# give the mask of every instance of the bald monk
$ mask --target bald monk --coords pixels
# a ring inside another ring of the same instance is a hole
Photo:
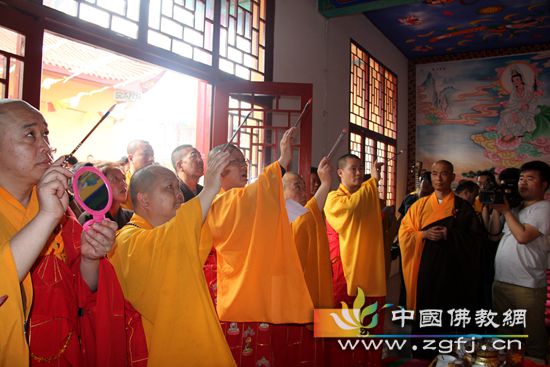
[[[126,173],[126,182],[129,187],[130,181],[133,174],[140,169],[150,165],[154,163],[154,151],[152,147],[148,141],[137,139],[129,142],[127,146],[127,156],[129,165],[129,169]],[[122,207],[129,210],[133,210],[132,203],[129,195],[127,199],[122,205]]]
[[[280,143],[281,154],[279,160],[266,167],[255,182],[247,185],[247,163],[242,152],[235,145],[229,145],[227,149],[230,153],[230,163],[222,175],[222,191],[214,201],[201,233],[201,256],[206,256],[213,247],[218,255],[210,254],[204,270],[210,278],[209,282],[220,319],[233,354],[239,365],[247,365],[251,363],[275,363],[272,343],[283,339],[272,334],[274,324],[312,322],[313,304],[306,284],[286,211],[282,185],[283,168],[288,165],[292,157],[292,140],[296,130],[292,128],[284,133]],[[210,153],[223,150],[224,144],[214,148]]]
[[[319,184],[316,188],[314,195],[308,201],[305,182],[301,176],[294,172],[286,172],[283,177],[283,189],[295,242],[304,274],[305,280],[315,308],[332,308],[333,302],[331,264],[329,254],[329,246],[324,218],[322,213],[331,184],[331,169],[327,158],[322,158],[315,173],[319,179]],[[276,350],[275,355],[278,364],[293,366],[300,365],[309,365],[318,366],[323,365],[326,358],[325,340],[321,338],[314,338],[311,325],[304,326],[286,325],[286,331],[282,336],[288,341],[284,344],[276,343],[277,347],[282,345],[282,350]]]
[[[0,366],[74,366],[91,365],[116,366],[127,364],[124,307],[124,300],[112,267],[103,257],[113,246],[116,223],[108,220],[95,224],[85,233],[68,208],[68,179],[72,176],[71,172],[61,166],[62,157],[53,164],[48,136],[48,126],[40,112],[24,101],[7,99],[0,101],[0,244],[0,293],[8,296],[0,310]]]
[[[149,352],[149,366],[187,365],[192,366],[231,366],[235,364],[225,340],[206,286],[198,251],[201,225],[220,186],[220,173],[227,166],[229,153],[211,154],[205,178],[205,186],[198,196],[182,205],[183,197],[177,177],[172,171],[160,166],[148,166],[136,172],[131,180],[130,195],[136,211],[130,222],[118,232],[114,249],[110,255],[110,259],[115,268],[126,297],[141,314]]]
[[[455,177],[452,163],[441,159],[431,166],[431,180],[435,191],[430,195],[417,200],[410,208],[401,223],[399,234],[403,272],[407,294],[407,309],[413,310],[430,309],[443,310],[442,327],[419,327],[418,316],[413,326],[413,334],[426,334],[435,333],[440,334],[476,332],[473,328],[450,327],[450,315],[446,312],[451,309],[467,308],[472,313],[481,308],[482,277],[481,270],[481,253],[484,237],[482,226],[470,204],[452,193],[451,184]],[[434,353],[418,351],[418,357],[429,357]]]
[[[321,182],[313,196],[308,202],[305,183],[301,176],[294,172],[286,172],[283,178],[283,187],[285,199],[304,208],[304,213],[291,222],[294,237],[305,278],[315,308],[329,308],[333,306],[332,281],[331,265],[329,255],[329,247],[324,220],[322,213],[331,184],[331,172],[328,160],[324,157],[320,162],[316,172]]]
[[[326,220],[337,235],[337,240],[331,243],[331,252],[335,252],[333,269],[341,269],[341,273],[335,273],[335,303],[345,302],[351,307],[360,287],[366,296],[365,305],[370,305],[377,301],[380,306],[384,303],[386,292],[386,278],[384,244],[378,185],[381,163],[373,162],[371,169],[371,178],[363,182],[364,172],[362,162],[356,155],[346,154],[338,159],[338,167],[337,172],[341,182],[338,189],[329,193],[325,207]],[[357,350],[353,352],[342,351],[335,345],[331,352],[332,363],[339,363],[350,366],[368,364],[379,365],[381,360],[381,350]],[[383,316],[380,314],[378,326],[370,331],[374,334],[382,333],[383,327]]]

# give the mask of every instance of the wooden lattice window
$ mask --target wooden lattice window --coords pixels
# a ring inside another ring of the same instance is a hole
[[[360,157],[364,163],[366,173],[370,173],[370,166],[374,160],[384,161],[385,165],[382,170],[379,185],[381,197],[386,200],[387,205],[394,205],[396,198],[395,192],[396,182],[396,166],[395,161],[396,153],[397,121],[397,77],[389,70],[370,55],[356,43],[351,42],[350,87],[350,152]]]
[[[183,57],[250,81],[265,81],[267,14],[267,0],[47,0],[43,0],[44,5],[112,31],[137,40],[144,45],[157,47]],[[216,9],[220,12],[217,18]]]
[[[97,25],[128,37],[135,39],[138,37],[138,28],[140,12],[140,0],[44,0],[42,4],[83,20]]]
[[[264,81],[265,75],[266,20],[266,0],[221,0],[221,11],[220,48],[219,69],[246,80],[257,81]]]
[[[23,73],[25,57],[25,36],[21,34],[6,28],[0,27],[0,98],[13,98],[18,99],[22,98]]]
[[[214,19],[214,0],[149,0],[149,15],[147,39],[149,44],[168,50],[185,57],[211,66],[213,57],[212,53],[213,47]]]

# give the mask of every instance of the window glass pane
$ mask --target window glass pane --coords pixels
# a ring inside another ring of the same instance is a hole
[[[0,27],[0,50],[4,51],[11,54],[21,56],[25,56],[24,52],[25,50],[25,37],[18,33],[7,28]]]
[[[44,5],[55,9],[64,13],[94,24],[131,38],[136,39],[138,34],[138,27],[140,4],[140,0],[43,0]]]
[[[261,15],[262,9],[265,13],[265,4],[266,0],[222,0],[221,11],[221,21],[220,54],[232,61],[233,67],[229,68],[227,64],[222,67],[222,62],[220,59],[220,69],[241,78],[249,80],[264,80],[266,36],[265,33],[266,22],[265,15]]]
[[[22,98],[23,76],[24,62],[16,59],[12,59],[9,64],[8,73],[9,86],[8,91],[8,98],[18,99]]]
[[[161,0],[151,0],[149,7],[148,34],[148,43],[155,46],[160,47],[182,56],[207,65],[212,65],[213,33],[213,1],[209,0],[187,0],[183,1]]]

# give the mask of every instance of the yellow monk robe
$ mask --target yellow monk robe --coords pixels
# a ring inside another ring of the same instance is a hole
[[[141,315],[147,341],[149,356],[149,366],[234,366],[235,364],[224,337],[206,286],[198,251],[201,222],[201,207],[198,199],[194,199],[180,206],[175,217],[162,225],[154,228],[143,218],[135,213],[128,225],[119,230],[110,259],[114,266],[125,296]]]
[[[22,300],[20,284],[10,246],[10,239],[34,217],[38,210],[38,202],[34,189],[32,195],[33,195],[25,212],[11,210],[7,216],[0,213],[0,295],[8,295],[8,299],[0,307],[0,366],[27,366],[29,359],[29,349],[25,339],[24,330],[24,324],[29,312],[32,301],[32,285],[30,272],[21,284],[24,290],[26,302],[25,308]],[[0,187],[0,200],[7,204],[9,194]]]
[[[235,322],[253,321],[275,323],[309,323],[313,321],[313,304],[307,288],[288,218],[283,191],[280,163],[276,162],[266,167],[257,181],[242,188],[234,188],[219,195],[214,201],[204,224],[201,236],[201,258],[202,264],[213,246],[217,253],[217,309],[220,320]]]
[[[307,285],[315,308],[329,308],[333,306],[332,275],[331,265],[329,251],[329,246],[324,219],[314,196],[307,203],[305,207],[308,211],[294,220],[291,224],[296,245]]]
[[[443,198],[443,200],[440,205],[434,192],[430,195],[422,198],[413,204],[403,219],[400,226],[399,233],[399,242],[400,246],[403,275],[407,294],[407,309],[412,310],[416,309],[418,277],[422,255],[424,247],[424,241],[422,233],[422,229],[428,225],[442,219],[453,215],[454,205],[454,196],[452,193]]]
[[[133,174],[134,173],[129,170],[125,173],[126,184],[127,182],[128,193],[126,201],[123,203],[121,203],[121,206],[126,209],[134,211],[133,210],[133,206],[130,195],[130,184],[131,178]]]
[[[331,227],[339,234],[340,252],[344,275],[347,283],[347,292],[349,296],[356,296],[358,286],[363,290],[368,297],[381,297],[386,295],[386,282],[384,244],[378,188],[375,180],[371,178],[363,183],[355,193],[350,193],[344,185],[340,184],[338,190],[329,192],[324,210],[327,220]]]

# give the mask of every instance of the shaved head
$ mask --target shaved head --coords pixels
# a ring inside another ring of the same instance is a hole
[[[139,139],[137,139],[129,142],[127,146],[127,154],[135,154],[138,149],[143,145],[151,145],[147,141]]]
[[[175,171],[177,171],[177,167],[176,166],[177,162],[181,160],[188,149],[194,149],[193,145],[188,144],[184,144],[179,146],[174,149],[171,155],[171,161]]]
[[[345,154],[338,159],[337,165],[338,169],[342,169],[345,168],[348,163],[348,160],[356,160],[360,162],[361,162],[361,159],[355,155],[353,154]]]
[[[154,165],[150,165],[139,170],[135,172],[131,179],[130,184],[130,195],[132,203],[134,208],[137,208],[138,204],[138,198],[137,200],[138,193],[146,193],[151,192],[155,185],[158,179],[167,175],[171,176],[175,176],[173,172],[165,167]]]
[[[27,191],[37,184],[43,174],[50,165],[53,159],[49,143],[47,123],[41,113],[27,102],[21,100],[3,99],[0,102],[0,173],[0,185],[13,194],[16,191]]]
[[[450,173],[454,173],[454,167],[452,163],[446,160],[439,160],[435,162],[434,161],[433,165],[444,165],[448,169]]]
[[[0,128],[11,122],[16,119],[20,118],[22,114],[26,113],[30,113],[34,115],[44,121],[42,114],[34,107],[25,101],[21,100],[5,99],[0,99]]]
[[[227,145],[225,144],[221,144],[211,149],[208,155],[209,159],[212,154],[217,153],[223,150],[223,148]],[[234,152],[238,152],[242,154],[241,150],[236,146],[233,144],[229,144],[225,150],[231,154]]]
[[[291,199],[305,206],[307,202],[307,198],[305,182],[303,178],[298,174],[290,171],[285,173],[282,179],[284,195],[285,199]]]

